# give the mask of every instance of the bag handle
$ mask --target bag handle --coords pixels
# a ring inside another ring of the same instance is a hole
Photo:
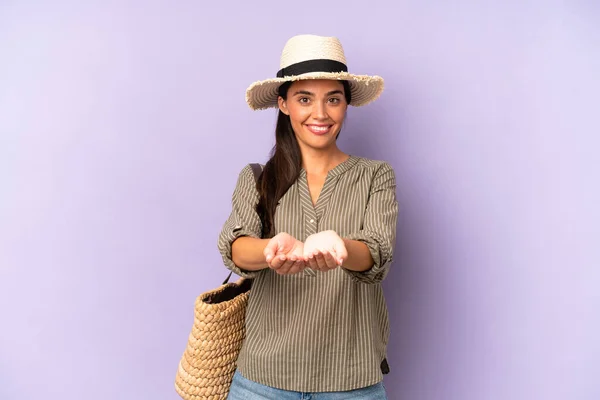
[[[261,174],[262,174],[263,169],[261,165],[257,163],[253,163],[249,165],[251,166],[255,179],[255,180],[257,183],[259,179]]]
[[[259,179],[263,169],[261,165],[257,163],[251,163],[250,165],[254,174],[255,182],[259,183],[258,182]],[[227,284],[232,275],[232,270],[222,284],[223,285]]]

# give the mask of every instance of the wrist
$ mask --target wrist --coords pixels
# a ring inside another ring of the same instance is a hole
[[[373,259],[367,245],[363,242],[342,237],[348,256],[346,260],[341,267],[349,271],[362,272],[369,270],[373,265]]]

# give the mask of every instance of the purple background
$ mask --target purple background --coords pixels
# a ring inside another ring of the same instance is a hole
[[[172,384],[191,324],[194,298],[217,284],[227,275],[215,246],[218,233],[229,212],[229,202],[238,172],[247,162],[264,161],[273,142],[275,111],[253,112],[245,105],[244,91],[251,82],[275,75],[286,38],[301,32],[340,36],[352,71],[385,76],[386,90],[379,101],[361,109],[351,109],[339,145],[352,154],[387,160],[396,168],[401,211],[396,262],[385,284],[393,329],[389,352],[392,374],[385,378],[391,399],[431,400],[600,399],[600,214],[599,209],[600,7],[596,1],[382,1],[310,2],[258,1],[233,3],[186,1],[6,1],[0,2],[0,399],[178,399]]]

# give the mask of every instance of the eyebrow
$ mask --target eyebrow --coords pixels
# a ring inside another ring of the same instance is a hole
[[[300,95],[314,96],[314,93],[308,91],[302,90],[298,90],[300,91],[295,92],[293,96]],[[335,94],[339,94],[343,95],[344,93],[340,90],[334,90],[327,93],[326,92],[326,96],[330,96]]]

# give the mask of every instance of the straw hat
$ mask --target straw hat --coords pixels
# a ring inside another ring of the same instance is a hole
[[[280,61],[280,69],[275,78],[259,81],[251,84],[246,91],[246,100],[251,109],[257,110],[278,107],[278,88],[283,82],[310,79],[324,79],[345,80],[349,82],[352,97],[350,105],[355,106],[363,106],[377,99],[383,91],[384,85],[383,78],[378,76],[356,75],[349,73],[343,49],[341,43],[338,38],[312,35],[297,35],[288,40],[283,50]]]

